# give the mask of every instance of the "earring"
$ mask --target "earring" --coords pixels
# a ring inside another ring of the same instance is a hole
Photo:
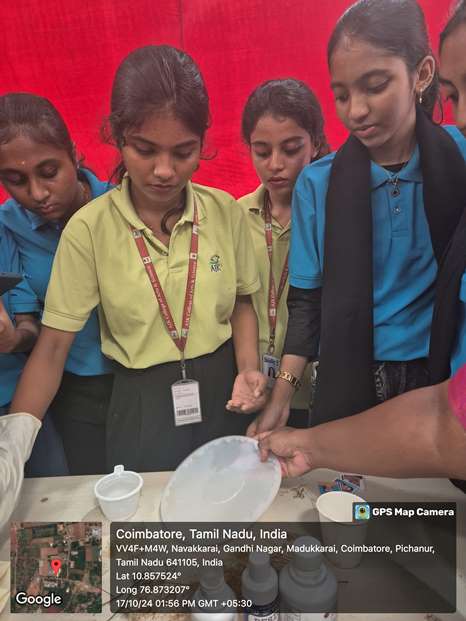
[[[419,96],[418,100],[420,105],[422,105],[423,101],[423,90],[422,88],[419,92]]]

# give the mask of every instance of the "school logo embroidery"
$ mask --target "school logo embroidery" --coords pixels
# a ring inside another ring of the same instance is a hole
[[[222,269],[222,264],[220,261],[220,256],[216,254],[210,258],[210,267],[212,272],[220,272]]]

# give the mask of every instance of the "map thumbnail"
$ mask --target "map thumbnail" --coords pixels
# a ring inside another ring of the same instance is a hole
[[[102,584],[102,566],[101,561],[102,539],[101,522],[68,522],[49,523],[13,522],[11,526],[11,611],[25,613],[37,611],[51,613],[100,613],[102,608],[101,588]]]

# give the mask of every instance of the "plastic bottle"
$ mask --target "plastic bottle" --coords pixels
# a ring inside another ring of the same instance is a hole
[[[318,551],[314,551],[312,547],[321,545],[317,539],[309,536],[303,536],[295,540],[294,544],[296,548],[303,547],[303,551],[295,551],[291,560],[280,572],[279,581],[279,587],[281,603],[281,621],[336,621],[337,582],[334,575],[323,562],[322,553]]]
[[[270,557],[267,553],[261,552],[252,552],[249,556],[249,560],[247,568],[242,572],[242,599],[252,600],[252,605],[244,615],[245,621],[279,621],[278,586],[278,577],[277,573],[270,563]]]
[[[226,604],[227,601],[236,600],[236,596],[233,590],[225,583],[223,567],[219,566],[212,566],[203,569],[200,576],[200,584],[194,595],[194,599],[196,604],[191,613],[191,621],[235,621],[236,617],[236,610]],[[217,602],[213,605],[208,606],[202,605],[201,601],[206,603],[213,600]]]

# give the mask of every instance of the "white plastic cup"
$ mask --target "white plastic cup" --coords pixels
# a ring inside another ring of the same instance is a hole
[[[143,483],[142,477],[137,473],[133,471],[126,471],[123,465],[116,465],[113,473],[103,477],[96,482],[94,489],[95,494],[99,502],[101,510],[107,519],[111,521],[118,521],[125,520],[132,516],[138,508],[140,493]]]
[[[353,522],[353,503],[367,503],[362,497],[343,491],[331,491],[323,494],[317,499],[316,506],[319,514],[323,543],[328,546],[335,545],[337,553],[331,552],[326,553],[327,558],[337,567],[347,569],[356,567],[361,561],[363,551],[341,551],[341,545],[356,546],[364,544],[367,533],[367,521]]]

